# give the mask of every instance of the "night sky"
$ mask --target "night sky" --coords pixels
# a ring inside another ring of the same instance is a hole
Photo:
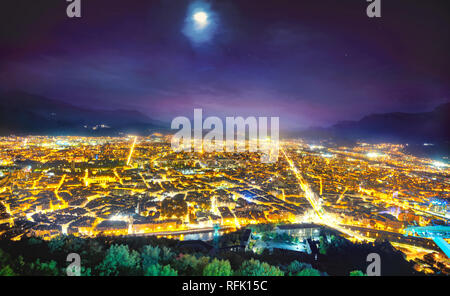
[[[382,0],[382,18],[372,20],[366,16],[366,0],[272,0],[206,1],[82,0],[82,19],[68,19],[65,11],[68,4],[65,0],[2,0],[0,6],[0,90],[20,90],[77,105],[98,109],[136,109],[152,118],[169,122],[177,115],[192,117],[194,107],[203,108],[205,115],[228,116],[280,116],[280,124],[286,128],[329,125],[342,120],[357,120],[367,114],[397,111],[418,112],[430,110],[441,103],[448,102],[450,97],[450,28],[449,7],[444,6],[445,1]],[[199,11],[205,12],[208,17],[196,21],[192,16]]]

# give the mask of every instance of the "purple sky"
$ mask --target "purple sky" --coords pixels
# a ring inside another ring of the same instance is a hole
[[[263,0],[215,1],[82,0],[82,19],[68,19],[65,14],[66,2],[61,0],[32,1],[18,0],[4,0],[0,9],[0,90],[17,89],[82,106],[100,109],[136,109],[155,119],[169,121],[176,116],[192,116],[194,107],[203,108],[205,116],[280,116],[281,125],[290,128],[332,124],[342,120],[356,120],[367,114],[397,111],[418,112],[430,109],[450,100],[450,23],[444,1],[382,0],[382,18],[370,20],[365,13],[367,2],[363,0],[332,1],[325,0],[267,1]],[[208,12],[208,27],[204,30],[196,30],[192,23],[192,15],[197,9]]]

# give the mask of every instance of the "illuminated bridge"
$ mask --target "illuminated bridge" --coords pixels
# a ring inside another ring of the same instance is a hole
[[[445,240],[445,238],[450,238],[450,226],[436,226],[418,227],[413,226],[405,228],[405,236],[410,235],[416,236],[433,239],[437,246],[445,253],[448,258],[450,258],[450,246]]]

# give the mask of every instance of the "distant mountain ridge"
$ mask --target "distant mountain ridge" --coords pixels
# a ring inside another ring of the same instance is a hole
[[[149,118],[140,112],[131,110],[117,110],[111,111],[90,109],[78,107],[59,101],[18,91],[0,93],[0,135],[8,135],[12,134],[21,135],[33,134],[46,135],[119,135],[125,133],[134,133],[142,135],[147,135],[156,131],[169,132],[169,125]],[[448,143],[450,139],[449,124],[450,102],[436,107],[433,111],[418,113],[407,113],[399,112],[367,115],[358,121],[348,121],[340,122],[328,128],[311,128],[295,133],[290,134],[287,136],[301,137],[313,139],[331,139],[347,141],[365,140],[372,141],[408,142],[413,143],[435,142]]]
[[[138,111],[128,110],[95,110],[78,107],[66,103],[27,93],[18,91],[11,91],[9,92],[0,93],[0,135],[21,134],[39,134],[62,135],[117,135],[121,133],[127,133],[148,134],[154,131],[165,130],[165,125],[159,121],[153,120]]]
[[[449,131],[450,121],[450,103],[446,103],[436,107],[433,111],[418,113],[409,113],[399,112],[380,114],[374,114],[366,116],[358,121],[348,121],[340,122],[328,128],[310,128],[301,132],[300,136],[311,138],[331,138],[351,140],[387,141],[420,143],[429,142],[446,142],[450,141],[450,135]]]

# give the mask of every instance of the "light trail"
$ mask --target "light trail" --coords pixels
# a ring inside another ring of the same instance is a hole
[[[123,183],[122,179],[115,168],[114,167],[113,172],[116,177],[117,178],[118,178],[120,184],[123,185]],[[147,187],[148,189],[148,186]]]
[[[150,189],[150,187],[142,174],[143,173],[139,173],[139,175],[147,188],[148,189]]]
[[[345,193],[348,189],[348,187],[345,187],[344,191],[342,193],[336,203],[339,204]]]
[[[130,150],[126,165],[128,166],[131,160],[131,159],[134,149],[137,139],[137,136],[135,136],[131,147]]]
[[[89,173],[88,169],[85,169],[85,175],[83,179],[84,179],[84,183],[87,188],[89,185]]]
[[[319,177],[320,183],[320,195],[324,194],[323,193],[323,184],[322,179],[323,178]]]
[[[66,178],[66,174],[65,174],[61,177],[60,181],[57,186],[55,191],[57,192],[60,188],[64,182],[65,178]]]
[[[286,153],[282,147],[279,147],[290,166],[292,171],[296,177],[299,183],[301,188],[305,193],[305,195],[307,199],[310,203],[319,218],[322,218],[323,211],[321,207],[318,207],[320,206],[316,204],[315,196],[309,186],[304,179],[300,174],[298,170],[295,166],[292,160],[288,157]]]
[[[54,191],[55,195],[56,198],[61,202],[64,207],[67,207],[68,205],[66,201],[62,198],[59,196],[58,192],[65,180],[66,176],[66,174],[65,174],[61,177],[60,181]]]
[[[312,174],[306,174],[309,176],[313,178],[319,179],[320,183],[320,191],[319,195],[322,196],[323,192],[323,182],[322,177],[318,176],[310,175]]]
[[[31,189],[35,189],[37,185],[40,181],[43,176],[41,173],[37,179],[33,181],[33,185],[32,185]]]

